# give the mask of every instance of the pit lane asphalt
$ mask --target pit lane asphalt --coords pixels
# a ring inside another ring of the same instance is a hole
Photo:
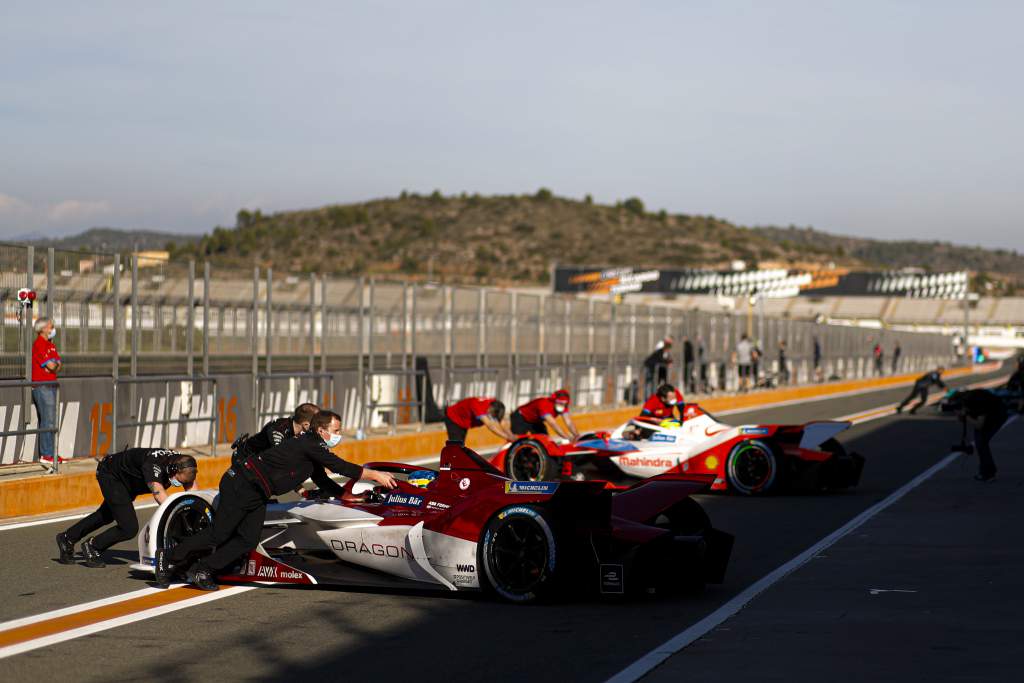
[[[4,661],[6,673],[19,678],[68,675],[70,662],[77,680],[106,680],[131,677],[182,680],[213,677],[275,679],[415,677],[418,681],[474,679],[604,680],[886,495],[943,457],[961,435],[956,421],[924,413],[917,416],[888,417],[853,427],[840,440],[868,458],[861,484],[855,491],[826,495],[789,495],[758,499],[718,496],[700,497],[715,525],[738,537],[725,583],[700,596],[610,603],[595,600],[530,607],[513,606],[461,596],[264,588],[19,655]],[[120,563],[101,570],[61,566],[54,561],[53,536],[70,522],[0,531],[0,622],[143,588],[148,583],[128,577],[127,565],[133,558],[134,541],[113,549]],[[800,422],[850,414],[900,400],[910,389],[901,388],[729,415],[724,422]],[[984,375],[950,382],[955,385],[984,380]]]

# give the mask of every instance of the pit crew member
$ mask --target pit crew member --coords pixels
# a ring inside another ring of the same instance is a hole
[[[94,568],[105,567],[101,552],[114,545],[138,535],[139,527],[133,501],[139,495],[151,493],[158,505],[168,497],[167,489],[180,485],[187,491],[196,489],[197,461],[191,456],[166,449],[144,448],[131,448],[105,457],[97,464],[96,477],[104,501],[97,510],[56,536],[60,564],[74,564],[74,545],[86,535],[114,521],[115,525],[82,543],[81,550],[85,566]]]
[[[916,397],[918,398],[918,402],[909,410],[910,414],[915,414],[917,410],[926,403],[929,389],[933,384],[944,390],[947,388],[940,378],[945,368],[940,366],[934,370],[918,378],[913,385],[910,395],[903,400],[897,408],[897,413],[901,413],[906,405]]]
[[[518,436],[530,433],[547,434],[550,427],[560,438],[573,441],[579,437],[579,432],[573,422],[569,413],[571,401],[570,393],[564,389],[559,389],[549,396],[539,397],[519,407],[512,413],[510,421],[511,431]],[[565,424],[564,430],[557,420],[560,416]]]
[[[287,439],[293,438],[307,431],[312,417],[320,411],[319,407],[312,403],[302,403],[296,407],[292,417],[283,417],[267,422],[259,432],[245,440],[236,451],[236,457],[243,459],[247,456],[260,453],[280,444]]]
[[[990,441],[1005,423],[1007,419],[1007,412],[1002,399],[988,390],[976,389],[962,393],[959,417],[965,424],[973,427],[975,449],[979,458],[979,471],[974,478],[979,481],[986,482],[995,478],[997,470],[990,448]]]
[[[171,578],[193,554],[214,547],[212,554],[193,563],[186,573],[188,582],[202,590],[218,590],[212,577],[258,545],[269,499],[292,491],[309,478],[316,464],[352,479],[368,479],[390,489],[396,485],[392,474],[368,469],[341,459],[329,451],[341,441],[341,418],[332,411],[322,411],[311,418],[309,431],[258,454],[248,456],[242,465],[233,465],[222,477],[220,483],[220,501],[212,526],[168,549],[157,550],[155,567],[156,583],[163,587],[168,586]]]
[[[469,397],[449,406],[445,411],[445,423],[449,441],[465,441],[468,430],[475,427],[484,426],[493,433],[505,440],[512,441],[516,439],[515,435],[502,424],[505,413],[505,407],[503,403],[495,398]]]
[[[678,409],[678,419],[682,422],[683,395],[673,385],[665,383],[659,386],[655,394],[649,397],[643,405],[641,411],[641,417],[650,417],[662,419],[670,419],[675,417]]]

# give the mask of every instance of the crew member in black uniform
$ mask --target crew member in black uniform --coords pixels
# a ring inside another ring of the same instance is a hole
[[[187,571],[187,580],[201,590],[217,590],[213,577],[259,544],[268,499],[296,490],[319,466],[349,478],[372,480],[388,488],[394,488],[395,481],[392,475],[359,466],[341,459],[329,451],[341,441],[341,417],[330,411],[321,411],[310,420],[310,429],[299,437],[289,439],[261,453],[248,456],[242,464],[234,464],[222,477],[220,483],[220,501],[211,527],[183,541],[169,550],[159,549],[156,555],[156,583],[167,587],[173,574],[195,553],[213,548],[212,554],[194,563]]]
[[[312,403],[303,403],[296,407],[292,417],[283,417],[267,422],[258,433],[245,440],[236,451],[236,456],[243,460],[246,456],[258,454],[280,444],[286,440],[302,434],[308,430],[312,417],[319,412],[319,407]]]
[[[97,464],[96,477],[104,501],[99,508],[56,537],[59,553],[59,563],[74,564],[74,545],[88,534],[113,522],[117,524],[82,543],[81,550],[86,567],[105,567],[101,553],[111,546],[134,537],[138,534],[139,526],[133,502],[136,496],[150,492],[159,505],[169,496],[167,489],[181,485],[186,491],[196,488],[197,462],[193,457],[172,450],[149,448],[131,448],[105,457]]]
[[[979,459],[979,471],[975,478],[976,480],[986,482],[995,478],[997,470],[990,448],[990,441],[1005,423],[1007,419],[1007,411],[1002,399],[988,390],[976,389],[964,392],[961,396],[960,418],[965,424],[965,434],[967,423],[973,427],[975,449]]]
[[[1008,380],[1005,386],[1007,390],[1015,392],[1024,392],[1024,356],[1017,356],[1017,367],[1015,371]]]
[[[912,401],[916,396],[919,400],[910,410],[910,414],[915,414],[927,401],[928,392],[930,387],[934,385],[944,390],[947,388],[940,378],[945,368],[940,366],[934,370],[918,378],[913,385],[910,395],[901,402],[897,408],[897,413],[901,413],[906,405]]]

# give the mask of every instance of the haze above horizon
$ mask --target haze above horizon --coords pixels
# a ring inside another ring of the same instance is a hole
[[[625,6],[620,3],[310,2],[293,7],[269,2],[198,3],[145,6],[127,2],[33,3],[16,0],[0,8],[0,238],[62,235],[98,226],[193,233],[232,223],[239,207],[276,211],[416,192],[532,193],[542,185],[571,198],[590,194],[602,204],[637,195],[653,210],[720,216],[744,225],[811,226],[829,232],[874,238],[938,240],[1024,250],[1021,236],[1024,96],[1018,83],[1024,4],[1011,2],[654,2]]]

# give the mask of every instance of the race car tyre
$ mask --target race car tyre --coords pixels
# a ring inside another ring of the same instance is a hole
[[[556,578],[557,563],[556,540],[550,524],[542,511],[528,505],[513,505],[503,509],[492,518],[485,529],[478,547],[478,564],[483,567],[482,587],[511,602],[528,603],[546,598],[551,594]]]
[[[161,549],[169,549],[188,537],[193,536],[212,525],[214,511],[204,499],[198,496],[191,495],[180,497],[173,501],[168,509],[161,519],[157,529],[156,548]]]
[[[681,537],[706,536],[712,529],[710,518],[702,506],[696,501],[690,498],[686,498],[660,514],[653,525],[672,531],[674,536]],[[695,594],[701,592],[706,586],[704,566],[702,562],[696,562],[690,557],[687,561],[682,562],[678,574],[672,577],[670,582],[663,581],[662,592],[667,588],[672,592]]]
[[[782,476],[782,463],[779,454],[768,444],[757,439],[740,441],[730,452],[726,462],[726,479],[731,490],[743,495],[762,495],[780,487]]]
[[[521,439],[510,446],[505,458],[505,473],[512,479],[518,481],[541,481],[555,478],[555,474],[559,471],[559,465],[549,456],[546,447],[540,442],[533,439]]]

